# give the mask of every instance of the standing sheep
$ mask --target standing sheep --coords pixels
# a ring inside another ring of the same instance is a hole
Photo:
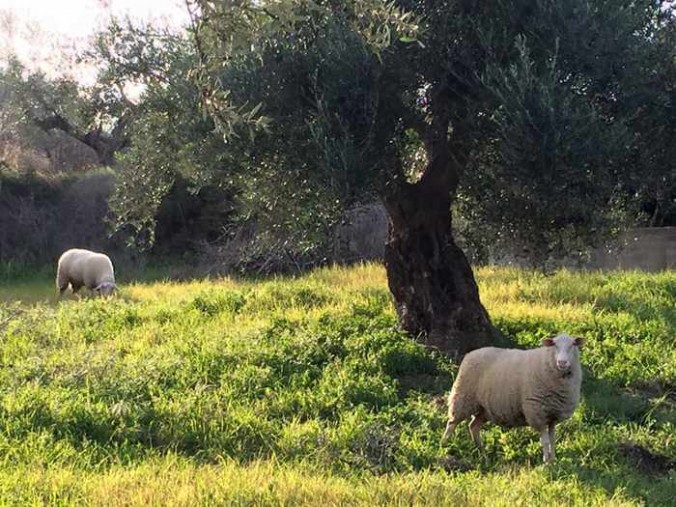
[[[443,443],[459,423],[472,416],[469,428],[473,440],[478,447],[483,446],[479,430],[483,423],[489,421],[505,427],[529,426],[540,432],[544,463],[554,461],[555,425],[571,416],[579,403],[582,375],[579,357],[579,350],[583,344],[583,339],[561,334],[553,338],[544,339],[540,348],[528,350],[506,349],[487,347],[472,351],[464,357],[449,397],[449,419],[442,439]]]
[[[107,255],[83,249],[70,249],[63,253],[59,259],[56,278],[56,285],[61,297],[70,283],[74,294],[78,291],[83,285],[102,296],[109,296],[116,288],[113,265],[110,259]]]

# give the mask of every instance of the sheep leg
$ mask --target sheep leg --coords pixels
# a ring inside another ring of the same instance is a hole
[[[540,430],[540,437],[543,453],[543,461],[547,464],[552,462],[553,458],[551,450],[551,443],[549,430],[546,426]]]
[[[472,419],[469,425],[469,430],[473,441],[478,448],[483,448],[483,441],[481,437],[480,432],[481,427],[485,421],[481,414],[475,414]]]
[[[445,431],[442,437],[441,442],[442,444],[446,442],[449,437],[453,432],[458,423],[459,422],[454,420],[450,419],[449,419],[447,423]]]
[[[548,425],[549,432],[550,456],[551,462],[553,462],[555,458],[555,424],[556,423],[552,422]]]
[[[446,442],[457,426],[460,423],[470,415],[466,409],[466,404],[459,402],[456,391],[452,391],[449,397],[448,404],[449,402],[448,421],[441,442],[442,444]]]
[[[62,297],[64,293],[67,289],[70,282],[68,278],[64,276],[59,268],[57,271],[56,282],[57,289],[59,293],[58,294],[58,298]]]

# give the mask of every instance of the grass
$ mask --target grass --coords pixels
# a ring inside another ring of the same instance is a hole
[[[495,324],[522,346],[535,346],[542,337],[561,330],[585,336],[583,401],[572,419],[561,425],[557,464],[542,467],[538,437],[531,429],[486,429],[484,453],[474,449],[465,429],[443,448],[439,443],[445,422],[444,394],[450,387],[457,367],[398,332],[382,267],[323,268],[300,277],[251,282],[226,279],[125,283],[118,298],[107,301],[73,297],[56,304],[52,281],[41,275],[5,284],[0,292],[0,505],[54,504],[69,505],[672,505],[676,494],[676,345],[676,274],[556,272],[552,277],[516,269],[484,268],[476,271],[482,298]]]

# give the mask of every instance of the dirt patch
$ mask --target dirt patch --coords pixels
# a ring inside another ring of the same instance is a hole
[[[446,412],[448,409],[448,398],[446,394],[437,394],[439,395],[432,396],[432,401],[435,407],[440,410]]]
[[[676,403],[676,385],[671,384],[658,380],[652,380],[654,381],[635,382],[630,385],[631,390],[636,394],[643,396],[650,399],[661,398],[665,398],[668,402]]]
[[[474,467],[470,464],[453,456],[448,455],[439,459],[439,464],[442,468],[448,472],[466,472],[472,470]]]
[[[656,454],[641,446],[630,442],[626,442],[619,445],[620,454],[624,456],[639,472],[649,475],[664,475],[675,467],[674,461],[667,457],[659,454]]]
[[[443,395],[449,387],[448,380],[444,375],[420,373],[421,374],[396,375],[399,385],[399,391],[400,395],[405,396],[411,390],[426,392],[435,395]]]

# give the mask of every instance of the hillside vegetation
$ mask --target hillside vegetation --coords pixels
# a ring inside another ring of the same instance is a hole
[[[495,324],[522,347],[536,346],[543,337],[562,331],[585,336],[583,399],[573,418],[560,426],[556,464],[543,467],[537,433],[529,429],[502,430],[492,425],[484,431],[485,452],[475,450],[465,427],[444,447],[439,443],[445,423],[445,395],[458,368],[398,331],[382,267],[366,265],[352,268],[326,268],[296,278],[138,282],[123,285],[119,296],[109,301],[70,297],[56,305],[52,279],[37,279],[0,287],[0,504],[121,505],[491,505],[672,505],[676,496],[676,273],[579,274],[562,271],[550,276],[507,268],[484,268],[477,271],[481,296]]]

